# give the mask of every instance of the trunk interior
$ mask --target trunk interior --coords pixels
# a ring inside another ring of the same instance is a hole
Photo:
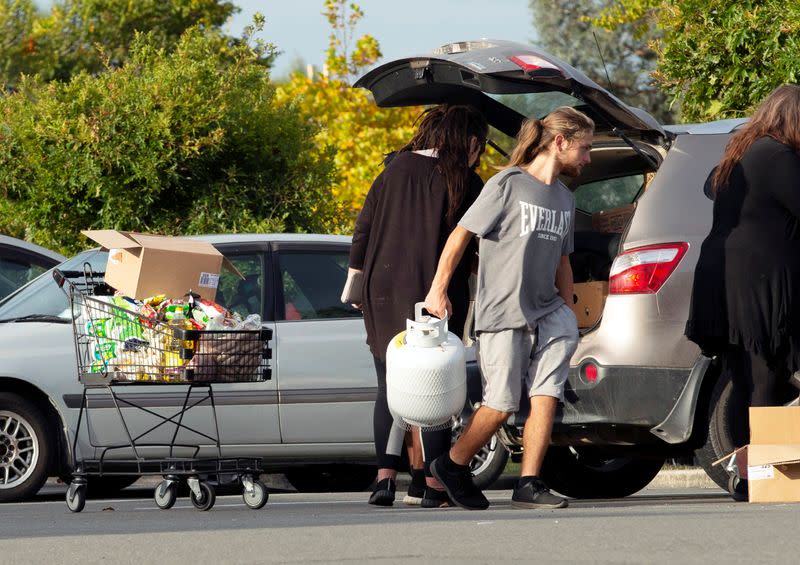
[[[609,275],[612,264],[619,251],[624,232],[635,212],[636,202],[646,190],[655,173],[655,166],[619,139],[596,135],[593,145],[591,164],[584,168],[582,175],[576,179],[563,179],[576,196],[576,207],[574,251],[570,257],[575,284],[574,309],[582,335],[599,323],[608,289]],[[637,146],[660,163],[664,157],[657,149],[641,142]]]

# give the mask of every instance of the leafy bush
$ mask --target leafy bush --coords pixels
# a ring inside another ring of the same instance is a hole
[[[314,139],[318,129],[291,104],[277,104],[264,59],[271,53],[240,43],[223,53],[218,47],[218,35],[193,27],[182,35],[175,49],[168,53],[152,35],[138,35],[130,46],[128,62],[121,68],[108,67],[98,75],[80,73],[67,82],[43,82],[35,77],[22,80],[16,92],[0,99],[0,185],[6,194],[0,206],[0,230],[68,253],[85,246],[78,230],[88,228],[110,228],[170,234],[192,234],[208,232],[337,231],[341,225],[341,211],[329,189],[335,178],[332,150],[317,150]]]
[[[654,24],[661,30],[663,36],[651,45],[658,52],[658,61],[653,77],[680,105],[683,118],[689,121],[742,117],[776,87],[785,83],[797,83],[800,76],[800,59],[796,56],[800,45],[800,4],[793,0],[618,0],[594,22],[611,29],[632,24],[648,30]]]

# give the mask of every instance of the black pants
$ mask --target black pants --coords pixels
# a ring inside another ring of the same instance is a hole
[[[386,453],[390,435],[394,421],[388,407],[386,384],[386,363],[374,356],[378,385],[378,392],[374,408],[374,417],[373,422],[375,447],[378,467],[398,470],[400,466],[401,456]],[[442,430],[428,431],[421,432],[424,460],[424,465],[426,476],[430,476],[430,462],[437,457],[448,451],[451,445],[451,431],[448,427]]]
[[[729,373],[733,384],[731,401],[734,409],[733,413],[734,417],[731,428],[732,438],[736,447],[740,447],[749,443],[749,407],[781,406],[798,394],[788,382],[789,376],[785,356],[779,355],[771,359],[760,356],[741,347],[735,346],[726,351],[722,356],[722,370]]]

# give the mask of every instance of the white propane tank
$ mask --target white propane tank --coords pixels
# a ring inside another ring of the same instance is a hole
[[[452,417],[462,411],[466,400],[466,378],[465,349],[460,338],[447,330],[447,318],[441,319],[422,315],[423,302],[415,304],[415,320],[407,320],[407,329],[394,337],[388,345],[386,358],[387,372],[387,398],[390,411],[396,419],[401,419],[407,424],[427,429],[449,427]]]

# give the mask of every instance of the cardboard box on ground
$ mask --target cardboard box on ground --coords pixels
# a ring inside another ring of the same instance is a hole
[[[749,408],[750,430],[750,443],[714,463],[716,465],[728,462],[735,455],[739,476],[748,480],[749,503],[800,502],[800,406],[782,407],[753,407]]]
[[[210,243],[198,240],[111,230],[84,230],[80,232],[109,251],[105,277],[106,283],[126,296],[140,300],[163,293],[169,298],[181,298],[190,291],[209,301],[215,301],[222,266],[244,279],[238,270]]]

